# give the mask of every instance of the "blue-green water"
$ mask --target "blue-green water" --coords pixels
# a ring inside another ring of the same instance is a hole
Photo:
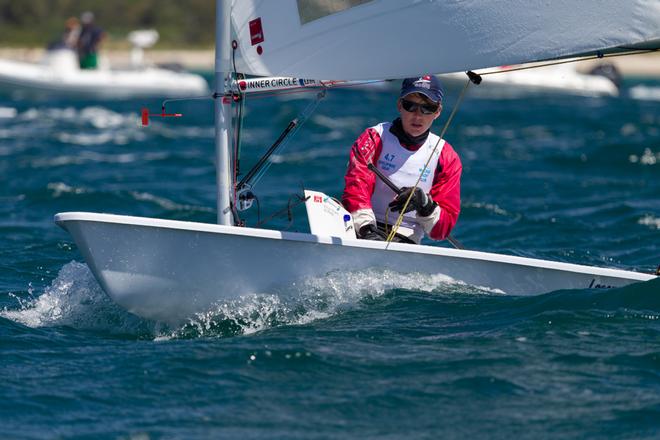
[[[615,290],[560,291],[529,298],[490,293],[470,286],[430,282],[429,278],[374,270],[344,274],[320,274],[288,288],[295,294],[286,300],[268,292],[218,307],[178,328],[139,319],[120,309],[103,294],[68,235],[53,224],[52,215],[62,211],[93,211],[209,222],[215,220],[215,186],[212,103],[203,101],[174,103],[167,109],[184,113],[183,119],[155,120],[149,128],[138,127],[139,109],[146,104],[157,112],[161,101],[92,102],[59,100],[16,101],[3,95],[0,108],[0,437],[12,439],[64,438],[181,439],[236,438],[264,439],[381,438],[660,438],[660,279]],[[660,262],[660,101],[652,99],[660,81],[645,80],[646,95],[628,93],[640,83],[629,79],[620,98],[532,96],[503,99],[466,98],[446,136],[463,159],[462,212],[453,235],[468,248],[652,273]],[[364,127],[395,117],[396,87],[375,90],[337,90],[330,93],[307,124],[280,154],[256,189],[263,218],[284,207],[290,195],[304,186],[339,196],[349,148]],[[242,148],[244,172],[309,102],[310,93],[248,100]],[[305,212],[298,206],[290,230],[306,231]],[[287,217],[278,217],[266,227],[289,228]],[[441,123],[445,121],[458,92],[451,91]],[[249,224],[257,222],[256,205],[246,216]]]

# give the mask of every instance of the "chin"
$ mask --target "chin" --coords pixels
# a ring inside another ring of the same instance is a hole
[[[419,135],[419,134],[418,130],[408,127],[404,125],[403,128],[406,133],[410,136],[414,137]]]

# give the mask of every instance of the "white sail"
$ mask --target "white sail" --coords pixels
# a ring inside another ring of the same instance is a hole
[[[236,67],[239,72],[263,76],[290,76],[334,80],[357,80],[410,77],[424,72],[443,73],[621,50],[625,48],[660,48],[660,0],[519,0],[462,0],[233,0],[232,11],[233,37],[238,44],[236,51]]]

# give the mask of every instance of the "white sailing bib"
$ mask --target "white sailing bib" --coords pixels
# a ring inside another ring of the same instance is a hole
[[[389,130],[392,123],[382,123],[373,127],[380,135],[382,142],[382,151],[375,164],[378,169],[391,179],[393,183],[400,188],[414,186],[423,170],[423,174],[418,185],[426,194],[430,192],[441,152],[444,145],[444,140],[440,141],[437,149],[433,152],[435,146],[439,139],[437,135],[430,133],[425,143],[416,151],[410,151],[401,146],[397,138]],[[395,198],[395,193],[377,177],[371,200],[374,213],[377,221],[394,225],[400,213],[388,212],[388,204]],[[416,213],[412,211],[404,215],[401,226],[413,230],[414,235],[421,238],[425,232],[416,220]],[[429,160],[428,168],[424,169],[424,164]],[[434,157],[429,161],[431,153]]]

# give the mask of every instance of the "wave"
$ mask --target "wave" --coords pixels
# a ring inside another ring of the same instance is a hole
[[[368,307],[376,300],[386,294],[394,292],[441,293],[449,291],[453,294],[499,295],[499,292],[463,284],[445,276],[416,274],[404,274],[383,270],[370,270],[345,273],[335,272],[322,277],[307,279],[273,291],[249,294],[235,300],[219,303],[207,310],[192,317],[181,326],[172,326],[142,319],[124,310],[107,297],[85,264],[73,261],[63,266],[55,280],[38,296],[25,299],[17,298],[18,308],[1,311],[0,316],[31,328],[50,327],[64,327],[135,338],[150,338],[155,340],[246,335],[277,327],[292,325],[304,325],[354,310]]]
[[[656,229],[660,230],[660,218],[656,217],[652,215],[646,215],[644,216],[638,220],[638,224],[642,225],[647,226],[652,229]]]
[[[132,153],[104,154],[91,151],[82,151],[75,155],[69,155],[50,157],[42,157],[33,159],[30,164],[32,168],[51,168],[70,165],[82,165],[88,163],[116,163],[125,164],[145,160],[143,155]],[[102,135],[96,139],[102,137],[110,140],[111,136]]]
[[[73,262],[64,265],[56,279],[37,297],[25,300],[18,299],[19,308],[15,310],[3,310],[2,316],[30,327],[63,326],[122,334],[133,334],[142,338],[147,332],[156,339],[220,336],[248,334],[283,325],[302,325],[347,311],[371,306],[381,298],[400,307],[417,302],[422,298],[429,301],[424,307],[438,306],[447,309],[447,297],[453,295],[470,295],[470,302],[478,302],[480,319],[511,324],[516,321],[578,314],[584,312],[606,318],[653,320],[660,319],[660,297],[654,293],[660,290],[660,279],[611,290],[575,290],[554,292],[534,297],[511,297],[489,289],[468,285],[440,275],[406,274],[374,269],[345,273],[334,272],[322,277],[307,279],[271,292],[253,293],[234,300],[221,303],[193,317],[181,327],[173,328],[141,319],[127,312],[112,302],[104,293],[85,264]],[[477,299],[486,296],[487,300]]]
[[[146,192],[135,191],[131,190],[101,191],[85,187],[68,185],[62,182],[52,182],[47,184],[46,188],[49,194],[49,198],[56,199],[65,198],[73,196],[85,196],[91,201],[95,201],[100,198],[106,201],[104,204],[106,207],[116,201],[120,202],[127,199],[131,201],[144,202],[163,209],[168,212],[187,213],[214,213],[215,209],[210,207],[176,202],[167,198]]]
[[[508,296],[499,291],[466,284],[442,275],[404,274],[389,270],[373,269],[349,272],[333,272],[324,276],[309,278],[265,292],[255,292],[230,301],[223,301],[192,317],[180,326],[174,326],[139,318],[120,307],[107,297],[85,264],[73,261],[62,267],[56,278],[38,296],[31,290],[28,299],[13,295],[18,306],[5,309],[0,314],[4,318],[31,328],[52,327],[69,327],[77,330],[91,331],[116,337],[161,340],[249,335],[278,327],[308,325],[328,319],[341,319],[358,326],[362,315],[375,313],[393,320],[412,316],[424,317],[424,327],[455,326],[483,328],[489,331],[534,326],[573,327],[582,323],[585,329],[598,322],[646,322],[660,320],[660,278],[616,289],[604,290],[595,289],[559,291],[532,297]],[[523,331],[515,341],[527,343],[527,333]]]
[[[632,98],[637,100],[654,101],[660,101],[660,87],[655,87],[642,85],[638,85],[630,88],[629,93]]]
[[[334,272],[320,277],[306,279],[271,292],[257,293],[245,295],[239,299],[218,304],[207,311],[194,316],[183,326],[168,333],[159,335],[157,339],[211,337],[222,337],[252,334],[276,327],[305,325],[343,315],[351,311],[359,311],[370,307],[381,298],[407,291],[412,292],[437,293],[450,291],[454,294],[476,294],[485,295],[500,294],[500,292],[468,285],[440,275],[402,274],[386,270],[371,269],[357,272]]]
[[[300,325],[337,315],[350,310],[362,308],[376,299],[392,293],[406,291],[410,292],[439,293],[449,291],[455,294],[501,294],[500,291],[479,287],[471,286],[442,275],[404,274],[387,270],[370,269],[356,272],[333,272],[324,276],[306,279],[273,293],[246,296],[235,302],[227,303],[198,316],[191,322],[197,326],[211,322],[220,317],[230,319],[236,322],[244,321],[242,333],[252,333],[277,325]],[[248,317],[257,319],[244,319]]]
[[[638,163],[642,165],[654,165],[660,161],[660,152],[654,153],[650,148],[646,148],[641,156],[635,155],[634,154],[630,155],[628,159],[630,163],[636,164]]]
[[[515,216],[496,204],[470,201],[467,201],[462,204],[462,208],[467,209],[473,208],[479,210],[484,210],[487,212],[495,214],[501,216],[510,217]]]
[[[69,107],[59,108],[32,108],[22,111],[9,107],[0,107],[0,119],[7,119],[0,133],[0,138],[13,140],[34,139],[35,133],[42,137],[49,138],[60,143],[84,146],[106,145],[106,144],[123,146],[135,142],[143,142],[152,136],[167,139],[212,139],[214,135],[213,125],[203,126],[194,126],[178,124],[174,126],[169,122],[156,120],[150,123],[149,127],[143,127],[140,122],[140,115],[134,111],[122,112],[99,106],[91,106],[82,108]],[[27,123],[32,128],[28,131],[24,130]]]
[[[136,200],[150,202],[168,211],[197,212],[216,213],[215,209],[210,207],[185,204],[180,204],[166,198],[157,196],[149,193],[144,192],[130,191],[129,194]]]
[[[317,114],[312,117],[312,122],[318,125],[318,126],[333,130],[338,130],[342,131],[349,130],[355,132],[362,130],[366,123],[365,118],[356,116],[331,117],[321,114]]]
[[[80,109],[74,107],[56,108],[30,108],[16,115],[17,120],[24,123],[29,122],[33,123],[38,122],[60,122],[71,123],[75,125],[89,125],[99,129],[116,128],[131,125],[136,126],[139,116],[136,112],[122,113],[113,111],[104,107],[96,106],[93,106]]]
[[[660,278],[648,281],[614,289],[563,290],[532,297],[509,297],[504,300],[505,304],[491,304],[482,316],[485,321],[489,321],[497,326],[511,326],[532,322],[536,323],[541,322],[555,328],[565,326],[572,327],[584,324],[607,323],[639,321],[644,322],[660,320],[660,296],[656,293],[660,291]]]
[[[301,163],[310,162],[319,159],[338,157],[346,156],[346,152],[332,148],[318,148],[306,151],[292,152],[284,154],[273,154],[270,159],[270,161],[276,164],[285,163]]]
[[[16,109],[12,107],[6,107],[0,106],[0,119],[11,119],[16,117],[18,113],[17,109]]]
[[[103,292],[86,265],[76,262],[72,262],[63,266],[55,280],[39,296],[26,299],[18,300],[20,308],[13,310],[6,309],[0,312],[0,316],[32,328],[47,327],[71,327],[76,329],[102,331],[111,334],[124,334],[143,335],[146,330],[144,321],[125,311],[111,301]]]

